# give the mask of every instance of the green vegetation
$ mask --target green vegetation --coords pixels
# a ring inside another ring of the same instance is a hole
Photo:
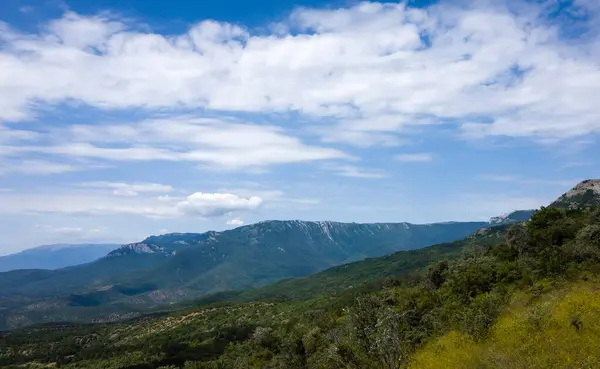
[[[600,278],[600,208],[562,210],[543,207],[527,223],[484,230],[462,242],[437,246],[418,252],[399,254],[340,267],[301,280],[316,288],[321,280],[325,286],[319,290],[327,293],[332,280],[349,278],[353,287],[317,296],[310,292],[284,293],[293,281],[284,281],[273,287],[246,292],[260,296],[273,288],[291,301],[217,302],[213,302],[173,314],[150,316],[126,322],[92,325],[52,324],[5,332],[0,340],[0,366],[10,368],[54,366],[68,368],[346,368],[431,368],[599,367],[600,361],[596,349],[600,343],[600,299],[596,296]],[[398,255],[417,258],[403,264]],[[243,293],[226,296],[241,298]],[[425,269],[422,263],[432,261]]]

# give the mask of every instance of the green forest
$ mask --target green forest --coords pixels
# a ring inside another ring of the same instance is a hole
[[[600,293],[600,208],[561,209],[548,207],[537,211],[528,222],[480,231],[466,240],[402,254],[403,258],[392,256],[349,265],[354,278],[338,291],[314,288],[323,293],[304,293],[302,284],[329,286],[348,281],[349,273],[322,273],[306,278],[282,282],[270,287],[278,289],[281,297],[262,298],[260,288],[254,292],[256,301],[225,302],[216,297],[175,313],[158,313],[119,323],[101,324],[51,323],[0,333],[0,366],[4,368],[174,368],[485,368],[595,368],[600,366]],[[298,288],[300,292],[286,291],[292,288]]]

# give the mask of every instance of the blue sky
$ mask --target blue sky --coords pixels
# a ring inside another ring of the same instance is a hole
[[[219,230],[268,219],[331,220],[365,222],[480,220],[514,210],[543,206],[582,179],[598,177],[600,114],[597,101],[600,94],[600,6],[593,0],[561,1],[457,1],[393,3],[341,1],[98,1],[7,1],[0,14],[0,197],[0,255],[51,242],[135,241],[155,233]]]

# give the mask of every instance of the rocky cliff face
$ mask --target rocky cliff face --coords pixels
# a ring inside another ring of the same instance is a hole
[[[120,248],[109,253],[106,257],[114,257],[123,256],[131,254],[159,253],[168,254],[165,249],[155,245],[142,242],[138,243],[134,243],[121,246]]]
[[[323,247],[336,248],[351,259],[364,256],[378,256],[382,253],[422,247],[428,244],[463,237],[485,225],[485,222],[454,222],[427,224],[395,223],[346,223],[330,221],[314,221],[286,220],[284,221],[264,221],[221,232],[210,231],[205,233],[174,233],[149,237],[141,242],[125,245],[109,254],[108,257],[114,257],[135,254],[161,254],[169,256],[176,255],[179,251],[191,248],[223,248],[229,244],[254,246],[258,245],[263,249],[275,248],[283,253],[288,246],[300,247],[306,250],[312,247],[323,248]],[[380,249],[364,253],[361,249],[368,249],[370,245],[381,247]],[[380,244],[383,239],[386,246]],[[356,252],[357,256],[351,255]]]

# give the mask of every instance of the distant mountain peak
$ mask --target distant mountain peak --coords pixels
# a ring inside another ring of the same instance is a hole
[[[549,206],[562,209],[570,208],[596,206],[600,205],[600,179],[589,179],[581,182],[561,196]]]
[[[498,216],[492,217],[489,222],[492,225],[508,224],[510,223],[521,222],[529,220],[535,211],[536,210],[518,210]]]
[[[116,244],[73,244],[61,243],[57,244],[45,245],[27,249],[17,253],[4,256],[0,256],[0,272],[21,269],[56,269],[88,263],[103,257],[113,250],[120,246]]]
[[[588,191],[593,191],[596,195],[600,195],[600,179],[588,179],[583,181],[578,184],[564,195],[570,196],[570,197],[582,194]]]
[[[108,254],[107,257],[114,257],[135,254],[162,254],[168,256],[176,255],[179,250],[204,243],[212,243],[221,232],[209,231],[202,233],[169,233],[161,235],[148,237],[140,242],[128,244],[124,245]]]
[[[155,245],[149,244],[142,242],[138,243],[135,243],[124,245],[108,254],[107,257],[114,257],[127,255],[132,254],[160,253],[164,253],[164,250],[162,248]]]

